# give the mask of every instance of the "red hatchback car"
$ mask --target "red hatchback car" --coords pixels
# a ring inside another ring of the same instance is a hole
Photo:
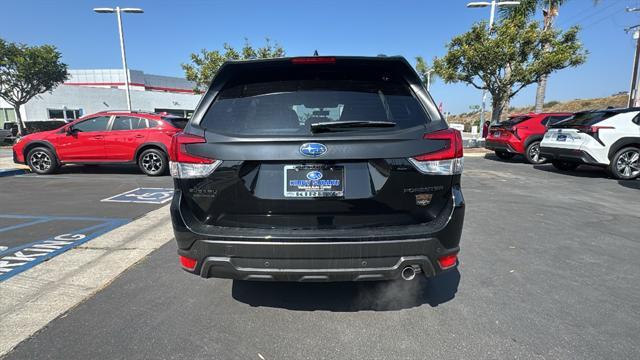
[[[30,134],[18,139],[13,148],[14,162],[28,165],[33,172],[40,174],[54,173],[60,166],[71,163],[82,164],[107,164],[122,163],[137,164],[144,173],[151,176],[164,175],[168,169],[168,151],[172,136],[183,129],[188,119],[155,113],[111,111],[97,113],[83,117],[58,129]]]
[[[540,144],[546,131],[548,126],[553,125],[566,119],[574,114],[569,113],[532,113],[511,116],[509,119],[498,124],[490,127],[488,135],[486,139],[485,148],[495,151],[496,155],[502,159],[510,159],[519,154],[524,156],[527,162],[534,164],[539,164],[543,163],[547,160],[540,155]]]

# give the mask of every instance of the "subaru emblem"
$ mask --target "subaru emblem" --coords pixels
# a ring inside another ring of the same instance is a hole
[[[306,174],[307,179],[312,180],[318,180],[322,179],[323,175],[320,171],[311,171]]]
[[[324,144],[316,143],[306,143],[302,145],[301,146],[299,150],[302,155],[310,157],[317,157],[322,155],[326,153],[327,149],[327,148]]]

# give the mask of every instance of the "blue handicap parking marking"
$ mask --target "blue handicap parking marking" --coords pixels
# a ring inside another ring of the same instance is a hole
[[[92,225],[69,230],[38,240],[12,247],[0,246],[0,282],[12,277],[72,248],[76,247],[103,234],[129,222],[129,219],[98,218],[82,217],[4,215],[0,215],[0,219],[25,219],[24,223],[0,228],[0,232],[13,230],[30,226],[36,226],[41,223],[61,221],[96,222]]]
[[[174,191],[172,188],[138,188],[101,200],[103,202],[112,202],[135,203],[160,204],[166,203],[172,199]]]

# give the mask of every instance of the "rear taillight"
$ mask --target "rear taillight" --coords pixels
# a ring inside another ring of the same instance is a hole
[[[197,260],[195,259],[179,255],[179,259],[182,267],[187,270],[192,271],[196,270],[195,269],[197,264]]]
[[[439,258],[438,257],[438,262],[440,266],[441,269],[444,270],[454,267],[457,263],[458,259],[457,258],[457,254],[449,254],[451,255],[446,255]]]
[[[423,135],[423,139],[434,140],[442,140],[446,141],[445,147],[439,150],[410,158],[409,160],[422,174],[445,175],[450,175],[461,174],[463,169],[463,143],[460,131],[450,128]]]
[[[199,136],[182,133],[177,133],[172,138],[169,154],[170,162],[170,170],[172,177],[181,179],[188,178],[199,178],[209,176],[222,162],[218,160],[202,157],[188,153],[186,147],[190,144],[206,143],[206,139]]]
[[[605,129],[615,129],[615,127],[611,126],[590,126],[587,132],[593,134],[595,134],[599,132],[600,130]]]

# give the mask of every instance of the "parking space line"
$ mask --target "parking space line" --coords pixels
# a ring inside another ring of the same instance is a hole
[[[24,227],[26,227],[49,221],[51,220],[47,218],[41,218],[39,219],[38,219],[19,224],[14,225],[1,228],[0,227],[0,232],[3,232],[18,229]]]
[[[23,244],[0,252],[0,282],[12,277],[29,269],[51,258],[78,246],[129,222],[129,219],[117,219],[101,218],[101,223],[87,227],[52,236],[46,239],[35,241],[27,244]],[[64,220],[69,219],[64,217],[48,217],[49,219]],[[83,234],[87,232],[92,232],[89,234]]]

